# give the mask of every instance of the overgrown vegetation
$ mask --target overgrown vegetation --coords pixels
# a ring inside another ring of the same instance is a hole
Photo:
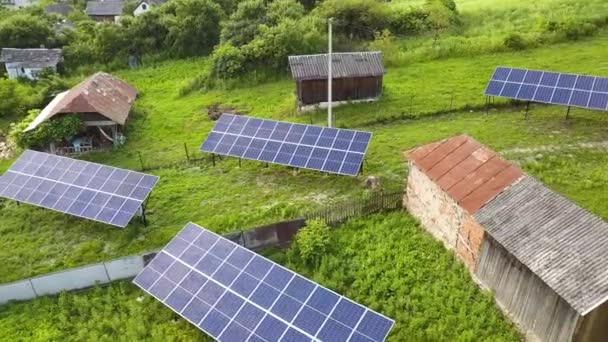
[[[64,140],[68,140],[80,132],[82,126],[82,122],[79,116],[71,115],[65,116],[59,119],[51,120],[40,123],[34,130],[28,131],[24,131],[28,126],[39,114],[40,110],[31,110],[25,119],[12,127],[9,136],[10,140],[20,148],[39,147],[46,147],[49,143]]]
[[[331,239],[330,229],[322,220],[313,220],[306,222],[306,226],[301,229],[297,234],[289,250],[288,256],[290,260],[294,262],[297,261],[305,265],[311,266],[318,265],[322,257],[328,253],[330,249]]]
[[[150,296],[142,295],[141,291],[129,282],[117,282],[110,286],[79,293],[64,293],[58,296],[41,298],[25,303],[11,304],[0,307],[0,331],[3,340],[12,341],[119,341],[123,342],[140,341],[212,341],[185,320],[176,320],[176,315],[162,304]]]
[[[387,341],[479,341],[518,341],[519,337],[514,327],[510,326],[494,304],[491,296],[479,290],[462,264],[437,241],[423,231],[409,215],[400,212],[386,215],[380,214],[348,222],[331,232],[332,243],[316,266],[293,260],[289,263],[286,254],[279,252],[269,255],[276,261],[354,300],[395,319],[396,323]],[[6,340],[46,341],[51,340],[148,341],[208,341],[198,329],[184,320],[151,296],[146,295],[129,282],[119,282],[106,287],[78,293],[68,293],[0,307],[0,332]]]
[[[429,234],[423,231],[409,215],[397,212],[389,214],[378,214],[362,219],[352,220],[332,232],[332,243],[327,253],[322,256],[318,268],[299,261],[288,262],[284,255],[276,255],[277,260],[288,265],[292,269],[354,300],[362,303],[394,319],[396,323],[389,336],[389,341],[447,341],[465,340],[518,341],[519,337],[514,328],[508,324],[494,304],[492,297],[486,293],[482,293],[471,279],[463,264],[459,261]]]

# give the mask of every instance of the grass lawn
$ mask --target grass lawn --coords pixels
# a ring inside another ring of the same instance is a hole
[[[296,262],[288,262],[286,255],[281,252],[270,254],[274,260],[348,297],[383,313],[397,321],[387,341],[519,341],[517,331],[502,317],[489,294],[481,292],[471,280],[467,270],[429,234],[422,230],[410,216],[401,211],[389,214],[379,214],[348,222],[332,233],[330,250],[317,268],[310,268]],[[44,341],[48,340],[167,341],[192,341],[205,340],[202,333],[150,296],[145,295],[128,282],[118,282],[108,287],[77,293],[69,293],[0,307],[0,334],[8,340]]]
[[[161,247],[189,220],[220,232],[247,228],[295,216],[299,213],[356,196],[365,196],[367,191],[361,186],[362,178],[333,176],[307,170],[296,174],[281,166],[262,167],[261,163],[245,161],[240,169],[236,159],[221,160],[215,168],[206,162],[151,171],[162,178],[150,197],[147,213],[150,225],[146,228],[136,219],[124,230],[26,205],[18,206],[12,201],[0,202],[0,258],[7,261],[0,265],[0,283],[115,257]],[[608,140],[608,117],[604,113],[573,109],[571,122],[564,121],[564,107],[533,105],[530,117],[524,120],[521,107],[492,110],[488,116],[482,111],[465,111],[439,116],[427,115],[447,108],[450,102],[442,89],[454,89],[453,108],[483,103],[482,90],[495,65],[500,64],[547,68],[565,71],[608,74],[608,65],[601,57],[608,45],[608,35],[593,40],[535,50],[521,54],[501,54],[469,59],[458,58],[418,64],[398,69],[389,69],[386,79],[386,96],[376,104],[347,106],[336,111],[339,125],[374,131],[364,175],[378,175],[385,189],[398,190],[403,189],[406,170],[400,152],[417,145],[463,133],[469,134],[498,151],[551,144],[560,145],[576,142]],[[194,94],[184,97],[177,97],[178,86],[202,63],[199,59],[169,63],[134,71],[124,71],[120,75],[140,89],[142,95],[128,129],[128,142],[121,150],[88,156],[92,160],[116,166],[136,169],[140,167],[138,150],[147,165],[185,159],[184,142],[192,155],[201,156],[198,146],[212,126],[205,111],[206,106],[216,102],[236,107],[256,116],[304,122],[310,121],[310,115],[296,116],[293,106],[293,83],[287,80],[251,87]],[[548,159],[539,160],[537,166],[527,168],[551,186],[599,215],[608,218],[608,208],[597,199],[602,188],[586,186],[596,175],[572,165],[579,163],[606,163],[606,158],[598,152],[591,161],[583,151],[570,157],[568,164]],[[409,113],[408,91],[416,91],[414,112],[419,115],[416,119],[402,120],[402,113]],[[313,122],[324,123],[324,113],[316,113]],[[592,65],[579,60],[599,60]],[[8,167],[10,163],[5,161],[1,165]]]

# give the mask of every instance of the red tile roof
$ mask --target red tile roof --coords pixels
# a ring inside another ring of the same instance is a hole
[[[523,172],[516,166],[504,160],[493,151],[484,146],[469,136],[461,135],[419,147],[408,152],[407,158],[430,178],[434,181],[462,207],[472,215],[504,190],[524,176]]]
[[[33,129],[40,123],[49,119],[57,114],[64,113],[98,113],[115,122],[121,125],[125,124],[134,101],[137,95],[137,90],[125,82],[107,73],[98,72],[64,93],[59,94],[41,113],[36,119],[26,130]]]

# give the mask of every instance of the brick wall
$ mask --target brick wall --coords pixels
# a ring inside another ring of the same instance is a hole
[[[474,272],[482,243],[484,238],[484,231],[481,225],[470,215],[467,212],[464,217],[463,223],[459,230],[456,247],[457,254],[459,255],[471,272]]]
[[[454,250],[457,245],[458,233],[461,229],[465,214],[463,209],[446,193],[433,181],[414,165],[410,163],[410,168],[404,201],[404,205],[411,214],[420,220],[422,224],[428,231],[445,244],[447,248]]]

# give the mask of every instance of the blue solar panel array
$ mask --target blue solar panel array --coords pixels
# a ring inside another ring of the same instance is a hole
[[[291,342],[308,341],[384,341],[393,325],[394,321],[314,283],[283,267],[197,225],[190,223],[151,261],[134,280],[134,283],[218,341],[230,342],[239,341],[287,341]]]
[[[485,95],[503,97],[520,100],[577,107],[608,111],[608,78],[533,70],[502,67],[497,67],[485,91]]]
[[[6,198],[113,225],[121,227],[125,227],[139,209],[158,180],[158,177],[84,161],[34,151],[26,150],[0,179],[0,197]]]
[[[372,134],[367,132],[290,123],[229,114],[223,114],[220,118],[211,132],[201,146],[201,151],[229,156],[327,172],[338,174],[356,176],[359,172]]]

